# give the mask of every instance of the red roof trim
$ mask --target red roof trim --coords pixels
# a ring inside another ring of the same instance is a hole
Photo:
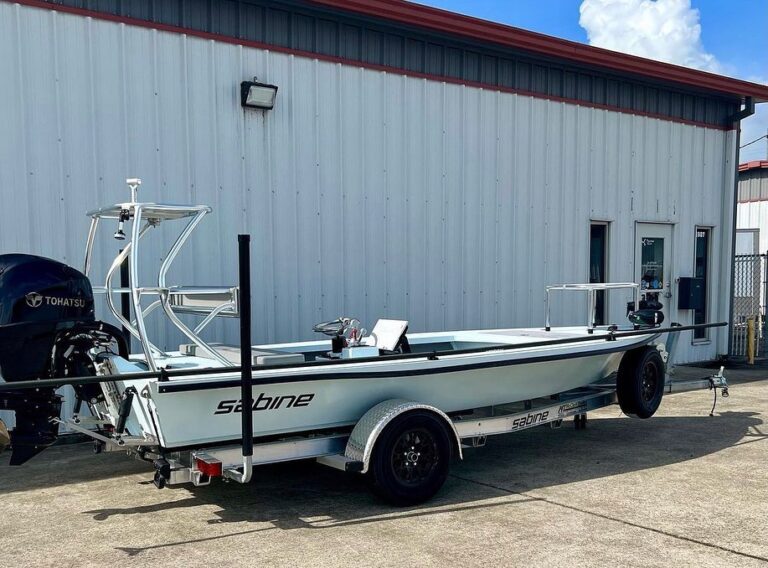
[[[768,85],[763,85],[599,48],[460,14],[400,0],[309,0],[313,3],[419,27],[461,36],[545,55],[574,61],[617,71],[685,85],[692,87],[743,97],[752,96],[759,102],[768,101]]]
[[[738,171],[746,171],[756,169],[768,169],[768,160],[759,160],[757,161],[752,161],[740,164],[739,163]]]
[[[658,114],[628,109],[602,104],[533,92],[449,77],[420,73],[399,68],[386,66],[276,46],[259,42],[241,39],[137,19],[68,6],[51,4],[42,0],[0,0],[17,4],[108,21],[173,33],[181,34],[231,44],[289,54],[314,59],[412,77],[494,91],[503,92],[592,108],[651,118],[705,128],[725,131],[732,130],[732,126],[720,126]]]

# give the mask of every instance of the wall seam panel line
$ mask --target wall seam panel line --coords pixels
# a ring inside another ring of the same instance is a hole
[[[272,142],[273,132],[270,121],[266,121],[263,138],[266,157],[265,163],[268,186],[268,207],[269,217],[267,221],[269,228],[268,232],[270,259],[264,264],[270,272],[268,280],[270,286],[268,298],[268,303],[272,308],[267,315],[271,317],[271,321],[266,321],[268,341],[274,341],[278,315],[277,310],[276,291],[277,287],[276,282],[276,245],[274,215],[276,195],[274,177],[274,170],[272,156]],[[268,74],[272,71],[271,59],[266,57],[265,68]]]
[[[94,67],[93,48],[93,21],[88,19],[87,26],[87,52],[89,68],[88,78],[89,82],[88,88],[90,108],[96,109],[95,80],[93,71]],[[95,199],[99,195],[100,177],[98,164],[100,164],[98,139],[97,132],[97,120],[92,117],[91,124],[91,129],[92,159],[94,164],[91,197]]]
[[[345,183],[345,171],[343,158],[344,152],[344,123],[342,110],[344,107],[344,84],[342,79],[343,73],[342,65],[336,64],[334,69],[338,85],[336,101],[336,117],[339,141],[338,148],[338,161],[337,165],[339,174],[338,179],[342,200],[340,208],[340,245],[338,248],[338,252],[341,258],[339,264],[342,274],[347,274],[347,249],[346,244],[348,236],[346,229],[346,225],[347,209],[349,201],[347,194],[347,187]],[[341,278],[341,308],[346,312],[349,308],[348,303],[347,278]]]
[[[53,59],[54,67],[54,86],[56,119],[57,139],[57,150],[59,179],[62,183],[58,185],[58,204],[61,209],[62,228],[65,234],[69,234],[68,212],[63,206],[65,199],[65,186],[70,185],[66,181],[68,177],[65,172],[64,161],[64,127],[62,123],[60,58],[59,33],[58,27],[59,21],[58,15],[54,11],[51,15],[51,25],[53,32],[54,55]],[[64,255],[63,260],[72,264],[72,260],[68,258],[68,243],[66,239],[62,244]]]
[[[500,111],[499,98],[496,96],[494,117],[495,119],[495,140],[494,199],[494,237],[493,241],[494,259],[494,277],[493,281],[494,297],[494,327],[498,327],[500,303],[499,302],[499,270],[500,266],[499,257],[500,233],[499,188],[501,171],[500,173],[501,154],[500,151]]]
[[[16,5],[15,16],[15,28],[17,36],[16,46],[17,66],[19,90],[18,107],[21,118],[22,126],[22,133],[21,131],[24,167],[23,176],[25,188],[25,192],[26,218],[31,218],[31,201],[29,197],[31,193],[30,170],[29,154],[30,150],[29,146],[30,142],[27,135],[28,129],[28,116],[24,102],[26,98],[25,93],[27,89],[25,81],[21,36],[21,25],[20,8]],[[34,236],[36,232],[34,231],[31,223],[26,224],[27,230],[27,239],[32,245],[35,240]]]
[[[301,223],[299,203],[299,198],[297,182],[297,168],[293,167],[291,170],[291,197],[294,203],[293,218],[294,223],[293,232],[294,242],[300,243],[300,228]],[[295,99],[291,105],[291,111],[289,116],[290,122],[290,134],[291,156],[297,156],[296,139],[297,107]],[[295,258],[296,264],[296,293],[300,298],[302,289],[301,286],[302,280],[301,257],[297,254]],[[294,56],[289,56],[289,72],[291,92],[295,89],[296,83],[295,60]],[[292,332],[292,336],[297,336],[301,316],[298,311],[291,322]],[[301,304],[299,297],[293,299],[297,301]]]
[[[410,186],[409,181],[411,164],[407,133],[409,132],[407,121],[407,116],[405,112],[401,112],[400,116],[404,145],[400,144],[404,162],[402,187],[404,188],[403,205],[408,212],[410,209],[408,205],[410,200]],[[409,313],[410,299],[409,290],[412,284],[411,265],[408,258],[401,258],[400,261],[404,260],[405,268],[405,281],[407,285],[400,300],[405,308],[405,313]],[[403,243],[406,248],[410,240],[410,226],[409,219],[406,217],[404,225],[404,239]],[[407,100],[407,80],[402,76],[400,82],[400,95],[403,102]]]

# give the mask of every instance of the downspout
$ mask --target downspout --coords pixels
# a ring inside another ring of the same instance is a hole
[[[755,103],[753,97],[746,97],[744,103],[744,108],[728,118],[736,127],[736,142],[735,140],[736,153],[734,166],[735,170],[733,200],[732,225],[730,267],[731,272],[728,320],[728,350],[726,357],[732,352],[733,344],[733,324],[735,285],[735,259],[737,227],[738,192],[739,172],[739,157],[738,159],[741,129],[740,121],[755,114]]]

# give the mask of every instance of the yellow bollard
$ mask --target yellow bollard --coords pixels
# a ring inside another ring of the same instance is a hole
[[[755,319],[751,316],[747,321],[747,356],[748,364],[753,365],[755,357]]]
[[[10,436],[7,428],[4,422],[0,419],[0,454],[10,445]]]

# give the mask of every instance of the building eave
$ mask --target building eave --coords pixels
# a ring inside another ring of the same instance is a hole
[[[762,169],[768,169],[768,160],[758,160],[739,164],[738,168],[739,172]]]
[[[401,0],[307,0],[311,3],[415,27],[458,36],[556,58],[659,81],[674,83],[742,99],[752,97],[756,103],[768,101],[768,85],[764,85],[591,46],[461,14]]]

